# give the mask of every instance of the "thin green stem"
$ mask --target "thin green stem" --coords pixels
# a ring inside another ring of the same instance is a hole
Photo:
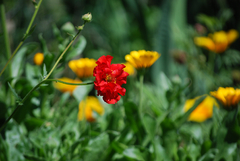
[[[42,0],[40,0],[38,4],[38,5],[35,6],[35,11],[33,15],[26,31],[21,41],[17,47],[14,51],[12,55],[11,54],[11,50],[10,52],[7,63],[5,65],[0,74],[0,76],[2,75],[6,68],[8,66],[12,59],[20,48],[25,40],[28,36],[31,29],[33,23],[37,14],[39,9],[42,2]]]
[[[9,40],[7,28],[6,23],[6,21],[5,8],[3,3],[0,4],[1,14],[1,18],[2,22],[1,20],[3,31],[4,39],[6,50],[6,54],[8,60],[11,56],[11,50]],[[11,69],[10,71],[10,78],[11,76]]]
[[[9,40],[9,36],[8,34],[6,21],[5,8],[3,2],[3,1],[0,2],[1,16],[2,27],[3,29],[4,40],[6,51],[6,58],[9,60],[11,56],[11,49]],[[15,99],[13,95],[14,94],[10,94],[10,104],[13,105],[14,105]],[[12,70],[11,63],[8,71],[8,77],[11,78],[12,76]],[[12,86],[12,83],[11,84]]]
[[[139,115],[141,119],[142,117],[143,108],[142,110],[143,107],[143,88],[144,74],[140,74],[140,79],[139,77],[140,85],[140,93],[139,100],[140,98],[139,103]]]
[[[44,79],[45,80],[47,80],[52,73],[54,69],[55,69],[59,62],[62,58],[63,56],[67,51],[74,41],[79,34],[80,34],[81,30],[79,30],[77,34],[76,34],[72,40],[65,49],[56,62],[48,74]]]
[[[48,82],[57,81],[55,82],[60,82],[65,84],[74,85],[88,85],[93,84],[93,82],[79,83],[70,83],[62,81],[55,79],[46,79],[48,80],[44,80],[39,83],[27,93],[27,95],[23,98],[21,102],[16,108],[13,112],[4,123],[0,129],[0,133],[2,130],[10,120],[20,108],[26,100],[32,93],[33,92],[38,88],[39,88],[41,84]]]

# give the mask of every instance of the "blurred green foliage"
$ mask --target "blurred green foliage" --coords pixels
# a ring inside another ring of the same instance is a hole
[[[100,1],[86,0],[64,0],[44,1],[34,22],[36,28],[15,56],[11,64],[13,76],[9,78],[6,71],[0,79],[0,126],[15,109],[17,103],[11,104],[11,96],[14,90],[19,99],[23,97],[46,76],[57,59],[76,33],[74,26],[82,25],[81,15],[90,11],[93,16],[92,22],[86,25],[81,35],[63,58],[51,77],[58,78],[63,76],[72,78],[76,77],[67,65],[70,60],[82,57],[87,57],[97,59],[103,55],[114,55],[113,63],[125,63],[124,56],[134,50],[155,50],[162,54],[158,61],[147,71],[143,88],[143,97],[141,98],[139,92],[141,85],[138,80],[139,75],[129,77],[125,86],[127,93],[116,105],[109,105],[103,102],[106,113],[102,116],[97,116],[97,121],[93,123],[85,121],[77,122],[78,105],[81,100],[88,95],[96,95],[93,86],[79,86],[72,95],[56,91],[51,84],[44,84],[34,91],[14,117],[1,132],[0,139],[0,161],[8,161],[35,160],[39,161],[52,160],[93,161],[100,160],[131,161],[136,160],[143,161],[154,160],[159,161],[178,160],[205,161],[212,160],[216,161],[220,160],[233,161],[240,159],[240,113],[236,110],[231,112],[213,107],[213,118],[201,123],[187,122],[190,112],[194,110],[201,101],[197,102],[188,113],[183,113],[183,107],[186,100],[209,92],[221,86],[228,86],[239,87],[240,81],[238,72],[233,75],[231,71],[240,71],[240,54],[239,39],[221,55],[214,55],[213,62],[211,56],[215,54],[194,45],[193,37],[203,36],[216,31],[234,29],[240,31],[240,18],[239,1],[175,0],[121,0],[117,1],[109,0]],[[23,35],[34,11],[34,6],[31,1],[17,0],[5,0],[4,4],[6,8],[8,30],[12,50],[16,47]],[[0,70],[7,62],[1,24],[0,29]],[[43,52],[45,57],[43,66],[35,66],[32,60],[35,52]],[[140,98],[143,103],[143,109],[139,112],[139,106]],[[203,28],[200,33],[195,24],[201,24]],[[12,82],[10,87],[7,82]]]

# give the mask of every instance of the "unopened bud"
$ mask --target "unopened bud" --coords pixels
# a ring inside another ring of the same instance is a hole
[[[88,14],[84,14],[82,17],[82,19],[86,22],[90,22],[92,20],[92,16],[91,13],[86,13]]]

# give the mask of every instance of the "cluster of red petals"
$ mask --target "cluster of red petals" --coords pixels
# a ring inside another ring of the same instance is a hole
[[[121,84],[126,84],[126,79],[129,74],[122,69],[126,66],[122,64],[111,64],[111,59],[112,61],[113,57],[109,55],[106,56],[101,56],[97,61],[97,66],[94,68],[93,75],[95,78],[94,84],[94,88],[98,91],[98,95],[99,95],[103,96],[103,100],[109,104],[114,104],[119,101],[121,97],[120,95],[124,96],[126,91],[126,89],[121,87],[123,85]]]

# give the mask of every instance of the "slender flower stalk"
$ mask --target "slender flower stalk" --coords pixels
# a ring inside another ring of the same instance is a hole
[[[8,65],[11,61],[12,59],[18,51],[27,37],[28,37],[31,30],[32,25],[34,21],[39,9],[42,2],[42,0],[40,0],[38,4],[36,5],[35,6],[35,11],[33,15],[26,31],[21,41],[17,47],[14,51],[12,55],[11,54],[11,50],[10,52],[7,63],[5,65],[0,74],[0,76],[2,75]],[[1,3],[1,9],[2,7],[3,3],[2,5]],[[2,22],[3,20],[3,15],[2,17]],[[5,15],[4,18],[5,20]]]
[[[144,75],[142,72],[140,75],[139,82],[140,80],[140,93],[139,100],[140,98],[139,103],[139,115],[142,116],[142,114],[143,108],[142,110],[143,106],[143,89]]]
[[[80,33],[82,30],[84,25],[83,25],[81,29],[78,29],[78,32],[74,37],[60,56],[50,71],[46,77],[33,88],[29,91],[27,95],[23,98],[13,112],[4,123],[1,127],[0,129],[0,133],[1,132],[3,128],[4,128],[14,115],[22,106],[25,101],[32,93],[34,91],[39,87],[40,87],[40,85],[49,81],[54,81],[63,83],[71,85],[86,85],[93,84],[93,82],[87,83],[70,83],[55,79],[48,79],[49,77],[52,73],[54,69],[55,69],[59,62],[62,58],[66,52],[72,44],[76,38]],[[84,23],[85,25],[86,21],[84,21]]]

